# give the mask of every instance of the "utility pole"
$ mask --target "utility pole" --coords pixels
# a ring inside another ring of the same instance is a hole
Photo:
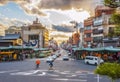
[[[23,52],[23,47],[24,37],[23,39],[24,35],[24,29],[26,24],[23,24],[22,28],[21,26],[22,34],[21,32],[22,42],[22,54]]]

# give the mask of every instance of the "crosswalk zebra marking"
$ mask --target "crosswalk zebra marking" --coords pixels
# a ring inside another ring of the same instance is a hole
[[[66,81],[70,81],[68,82],[73,81],[71,82],[75,81],[74,82],[76,81],[81,82],[87,82],[87,80],[78,79],[74,79],[62,78],[53,78],[53,80]]]
[[[0,71],[0,73],[5,73],[16,72],[20,70],[9,70],[7,71]]]

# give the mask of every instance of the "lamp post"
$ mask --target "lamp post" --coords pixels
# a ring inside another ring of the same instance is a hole
[[[100,77],[98,73],[97,76],[97,82],[100,82]],[[98,62],[97,69],[100,64],[100,57],[98,57]]]
[[[23,52],[23,47],[24,37],[23,39],[24,35],[24,29],[26,24],[22,24],[24,25],[21,27],[22,34],[21,32],[22,42],[22,54]]]
[[[83,39],[84,41],[83,36],[84,28],[81,27],[80,30],[80,45],[82,49],[83,47],[83,41],[84,43]]]

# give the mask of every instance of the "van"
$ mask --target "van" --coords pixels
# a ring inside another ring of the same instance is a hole
[[[94,56],[86,56],[84,61],[86,64],[90,64],[97,65],[104,63],[104,60],[98,57]]]

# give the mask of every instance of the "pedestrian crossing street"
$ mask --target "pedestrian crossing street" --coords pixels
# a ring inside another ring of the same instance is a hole
[[[95,77],[97,76],[93,74],[95,73],[88,71],[81,71],[83,70],[73,72],[69,71],[65,71],[55,70],[43,70],[37,69],[39,70],[28,70],[24,71],[16,70],[2,71],[0,71],[0,75],[5,74],[7,74],[13,76],[32,76],[36,77],[40,76],[38,77],[42,76],[40,77],[44,76],[42,77],[46,76],[50,77],[50,79],[54,80],[65,81],[69,81],[67,80],[74,82],[78,81],[81,82],[87,82],[87,78],[89,78],[86,76],[91,75],[89,76],[93,75]]]

